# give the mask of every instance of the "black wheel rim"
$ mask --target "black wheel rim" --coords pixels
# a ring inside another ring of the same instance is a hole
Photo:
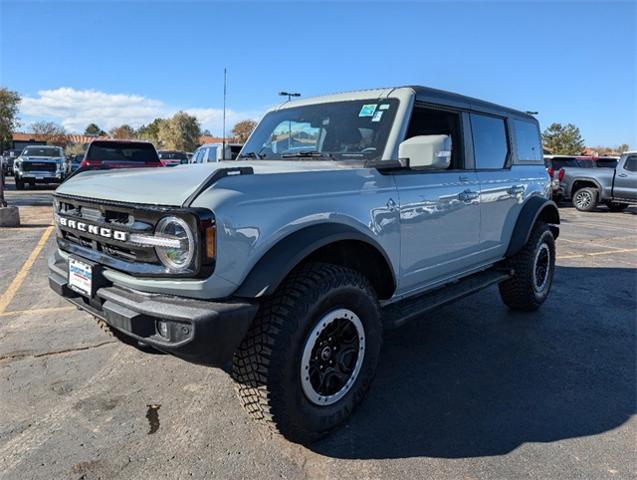
[[[542,243],[536,252],[533,273],[534,287],[537,292],[542,292],[548,283],[550,266],[550,251],[546,243]]]
[[[362,324],[357,316],[352,312],[346,309],[340,309],[329,313],[322,318],[310,334],[304,349],[301,368],[301,379],[303,390],[309,400],[318,405],[330,405],[341,399],[350,389],[359,373],[364,355],[365,339]]]

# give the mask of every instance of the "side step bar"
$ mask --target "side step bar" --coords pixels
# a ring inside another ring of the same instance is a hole
[[[414,297],[399,301],[383,308],[381,312],[384,326],[387,329],[397,328],[426,312],[477,292],[483,289],[506,280],[512,276],[510,272],[490,270],[480,272],[430,291],[425,292]]]

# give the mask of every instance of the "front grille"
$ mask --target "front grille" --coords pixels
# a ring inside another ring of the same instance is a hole
[[[135,233],[142,233],[149,234],[153,232],[156,223],[161,214],[157,211],[148,211],[133,207],[116,206],[96,203],[90,201],[68,198],[57,195],[56,200],[56,215],[66,218],[67,223],[71,220],[82,223],[85,230],[90,226],[94,227],[93,231],[83,231],[67,226],[58,225],[58,237],[61,248],[75,245],[121,261],[130,263],[134,262],[155,265],[161,265],[153,248],[132,245],[127,242],[105,237],[94,231],[96,227],[100,232],[104,228],[114,231],[124,232],[128,235]]]
[[[25,172],[39,171],[54,172],[56,171],[56,163],[48,162],[26,161],[22,161],[22,170]]]
[[[57,240],[59,248],[68,253],[79,256],[99,264],[137,276],[146,277],[176,277],[209,276],[214,268],[214,259],[200,263],[201,233],[207,225],[214,225],[214,217],[208,209],[188,208],[132,204],[102,200],[98,201],[88,200],[82,197],[54,194],[54,207],[57,229]],[[180,273],[170,273],[159,260],[154,247],[140,246],[129,241],[131,234],[143,234],[152,235],[158,222],[167,215],[176,216],[184,220],[197,235],[197,246],[193,268]]]

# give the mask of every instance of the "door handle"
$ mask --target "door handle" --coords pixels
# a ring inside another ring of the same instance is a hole
[[[459,176],[459,181],[465,183],[469,182],[470,180],[468,176],[464,176],[463,175]]]
[[[628,175],[624,173],[621,173],[616,176],[621,177],[623,178],[628,176]]]
[[[513,185],[508,189],[508,193],[513,195],[516,194],[522,193],[525,191],[525,187],[522,185]]]
[[[479,192],[473,191],[468,189],[461,192],[458,195],[458,199],[465,202],[477,199],[479,196]]]

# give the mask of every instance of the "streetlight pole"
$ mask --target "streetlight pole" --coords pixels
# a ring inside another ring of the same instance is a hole
[[[288,102],[291,101],[292,96],[293,97],[300,97],[301,95],[300,93],[296,92],[288,92],[282,91],[277,95],[282,96],[287,96],[288,98]],[[292,149],[291,148],[291,139],[292,135],[291,124],[291,119],[289,122],[289,127],[288,146],[288,150]]]

